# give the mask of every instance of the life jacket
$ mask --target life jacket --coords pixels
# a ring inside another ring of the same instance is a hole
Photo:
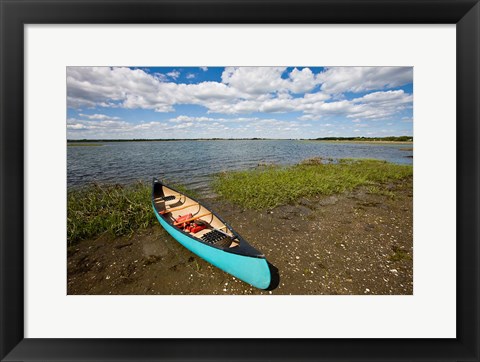
[[[182,222],[187,220],[193,217],[192,213],[190,213],[185,215],[177,217],[177,219],[175,219],[176,224],[177,222],[177,227],[181,228],[179,229],[184,229],[186,225],[186,223],[182,223]]]
[[[195,220],[194,222],[184,223],[182,222],[192,218],[192,214],[190,213],[185,215],[177,217],[177,219],[175,219],[175,222],[178,223],[177,226],[178,228],[182,229],[191,233],[196,233],[206,228],[208,224],[204,222],[199,220]]]
[[[185,226],[184,230],[189,232],[193,234],[194,233],[196,233],[206,228],[207,228],[208,224],[202,220],[196,220],[194,221],[189,223],[189,224]]]
[[[175,222],[180,223],[189,219],[193,217],[192,213],[187,214],[182,216],[177,217],[177,220],[176,218]]]
[[[186,230],[187,230],[191,233],[196,233],[206,228],[207,226],[206,224],[202,224],[198,225],[194,223],[193,223],[189,225],[191,226],[187,226]]]

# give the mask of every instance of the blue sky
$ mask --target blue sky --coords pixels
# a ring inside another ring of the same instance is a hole
[[[67,67],[67,139],[191,138],[310,138],[340,136],[388,136],[413,135],[413,68],[408,67],[132,67]]]

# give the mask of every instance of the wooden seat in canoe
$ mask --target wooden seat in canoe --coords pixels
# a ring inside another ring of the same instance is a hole
[[[179,198],[185,195],[179,194],[173,194],[171,195],[165,196],[154,198],[154,201],[157,202],[166,201],[170,201],[174,200],[178,197]]]
[[[166,210],[161,211],[160,214],[164,214],[169,213],[176,211],[182,210],[193,206],[197,206],[200,204],[198,203],[193,203],[195,204],[183,205],[175,208],[171,208]]]
[[[155,198],[154,201],[157,202],[164,202],[174,200],[176,197],[172,195],[170,196]]]

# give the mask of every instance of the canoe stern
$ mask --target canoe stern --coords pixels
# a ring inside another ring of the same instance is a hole
[[[158,213],[152,202],[153,209],[158,220],[162,226],[172,237],[189,250],[220,269],[259,289],[266,289],[270,286],[271,280],[271,272],[265,257],[251,257],[228,252],[205,244],[193,239],[180,231],[168,223]]]

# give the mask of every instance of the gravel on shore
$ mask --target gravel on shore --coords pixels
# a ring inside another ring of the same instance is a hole
[[[262,251],[270,262],[278,269],[280,279],[277,287],[269,291],[259,290],[220,270],[186,249],[167,234],[160,225],[127,236],[115,238],[105,235],[93,240],[85,240],[68,248],[67,259],[67,294],[124,295],[128,294],[219,295],[271,294],[314,295],[413,295],[413,197],[412,178],[400,182],[383,185],[385,192],[371,193],[364,187],[347,193],[299,200],[295,204],[282,206],[260,212],[243,209],[219,199],[208,200],[208,204],[253,246]]]

